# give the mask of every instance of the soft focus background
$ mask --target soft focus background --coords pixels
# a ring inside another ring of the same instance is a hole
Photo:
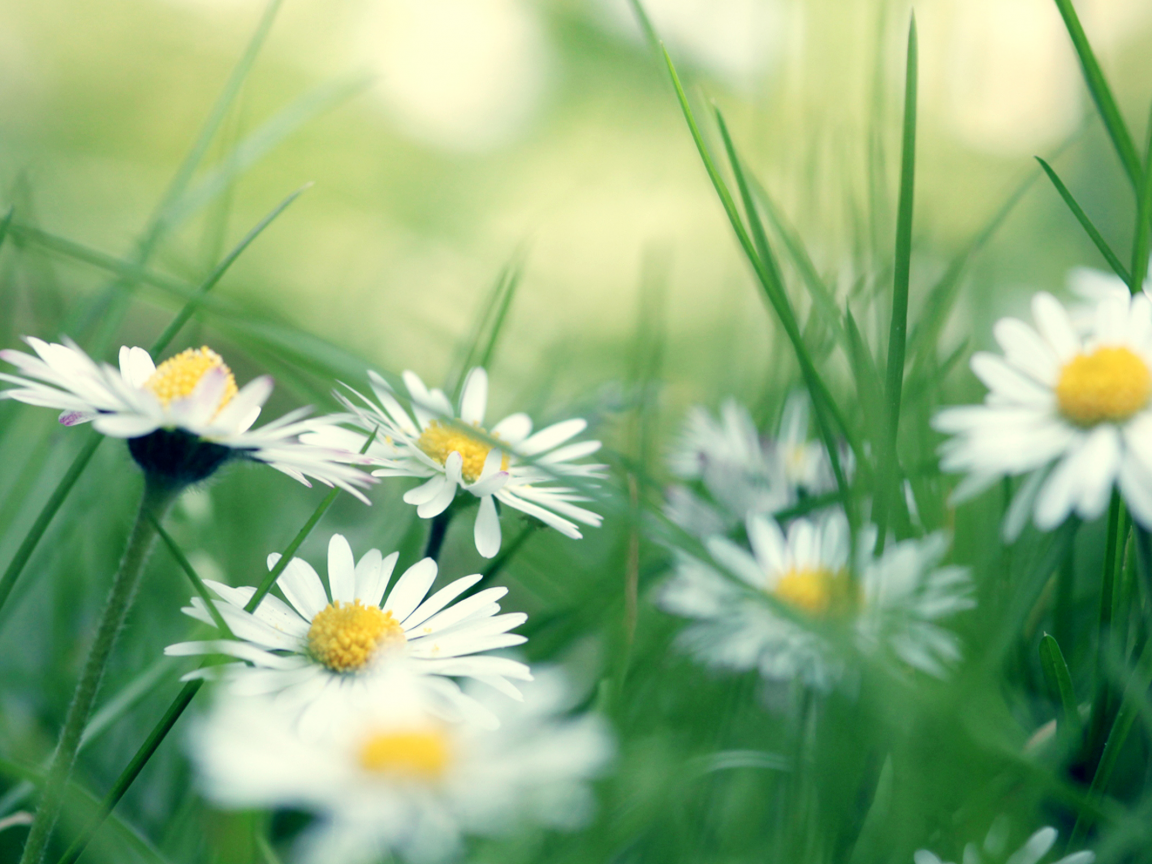
[[[210,341],[245,381],[267,368],[279,384],[270,410],[324,401],[335,375],[360,384],[367,365],[392,373],[411,367],[432,383],[455,375],[494,284],[510,265],[521,278],[492,368],[492,414],[527,409],[541,422],[575,414],[590,417],[614,464],[638,457],[657,473],[665,442],[635,417],[645,352],[662,345],[656,428],[674,430],[686,405],[738,395],[771,421],[795,375],[701,166],[666,77],[623,0],[285,0],[259,56],[148,261],[154,272],[194,285],[269,209],[303,183],[314,184],[245,252],[175,348]],[[0,0],[0,203],[21,225],[0,254],[0,344],[14,348],[21,334],[74,337],[109,360],[119,344],[149,344],[182,298],[153,284],[117,283],[87,261],[138,260],[140,237],[262,16],[260,0]],[[719,773],[708,753],[782,750],[795,730],[767,718],[752,678],[716,679],[667,649],[677,624],[642,603],[637,614],[621,586],[638,523],[626,483],[613,479],[599,507],[608,523],[579,544],[541,531],[508,570],[509,608],[530,612],[528,659],[564,661],[590,704],[605,704],[634,632],[630,703],[612,715],[622,739],[619,779],[604,784],[601,821],[577,838],[525,836],[475,849],[475,860],[802,860],[784,828],[762,847],[766,803],[804,795],[758,766]],[[879,0],[649,0],[647,5],[701,112],[711,98],[723,107],[742,151],[842,299],[889,283],[908,3]],[[1088,101],[1070,44],[1051,0],[924,0],[916,5],[922,62],[912,320],[925,291],[1020,186],[1039,174],[1032,155],[1049,157],[1108,238],[1128,249],[1131,196]],[[27,765],[48,754],[132,513],[137,480],[123,446],[107,443],[53,526],[4,612],[0,657],[0,753]],[[908,860],[932,836],[949,855],[1006,807],[1035,817],[1032,793],[994,785],[1000,769],[979,733],[962,738],[956,718],[1048,717],[982,679],[938,701],[918,726],[877,693],[865,710],[901,732],[905,758],[939,769],[897,787],[893,830],[863,860]],[[1032,289],[1061,290],[1069,267],[1103,264],[1047,181],[1039,178],[969,263],[957,308],[938,353],[990,341],[989,322],[1023,306]],[[245,584],[269,552],[285,545],[322,496],[255,468],[235,471],[180,503],[170,523],[203,576]],[[79,780],[101,793],[175,691],[179,664],[158,660],[162,646],[194,632],[178,611],[189,589],[159,550],[101,699],[121,718],[82,759]],[[124,819],[89,852],[93,861],[251,862],[254,815],[204,813],[176,743],[167,743],[122,807]],[[7,562],[81,440],[45,413],[2,403],[0,410],[0,562]],[[1152,92],[1152,4],[1144,0],[1084,0],[1077,7],[1138,139]],[[414,560],[426,529],[390,490],[368,511],[344,496],[304,549],[317,562],[331,531],[344,530],[358,552],[375,545]],[[834,791],[845,766],[867,761],[846,743],[818,765],[825,817],[778,808],[773,818],[822,838],[803,847],[811,860],[834,860],[858,833],[856,787]],[[461,524],[450,534],[442,569],[449,579],[482,567]],[[7,771],[0,813],[28,804],[29,789]],[[876,338],[888,325],[882,304],[859,303],[863,329]],[[963,561],[981,558],[978,530],[995,531],[992,515],[969,530]],[[829,707],[830,728],[857,729],[849,702]],[[662,556],[645,550],[641,588],[662,574]],[[0,834],[0,861],[14,856],[21,831]],[[162,852],[158,859],[124,825],[136,825]],[[976,396],[970,377],[955,375],[956,392]],[[287,837],[299,823],[286,816],[272,834]],[[987,788],[976,804],[962,792]]]

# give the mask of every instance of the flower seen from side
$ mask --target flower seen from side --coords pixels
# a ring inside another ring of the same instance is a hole
[[[321,818],[300,840],[298,851],[303,862],[367,864],[395,854],[407,861],[440,861],[460,852],[462,836],[501,834],[531,823],[562,829],[577,827],[589,817],[593,802],[587,782],[601,772],[611,755],[611,739],[598,716],[563,717],[571,705],[563,681],[547,673],[527,687],[525,703],[502,706],[503,724],[499,730],[485,730],[469,724],[446,723],[429,709],[420,681],[395,667],[373,678],[364,698],[350,708],[338,700],[323,703],[331,715],[320,736],[300,736],[293,714],[268,697],[241,698],[226,692],[191,737],[192,751],[204,793],[220,806],[240,808],[288,806],[314,811]]]
[[[990,390],[983,404],[948,408],[935,415],[933,426],[952,437],[940,447],[942,469],[967,475],[954,492],[954,501],[964,501],[1003,477],[1024,477],[1005,518],[1004,536],[1014,540],[1030,518],[1040,530],[1051,531],[1073,515],[1089,521],[1103,514],[1113,489],[1118,488],[1136,521],[1152,527],[1152,304],[1146,296],[1106,295],[1095,304],[1088,332],[1079,333],[1066,309],[1048,293],[1037,293],[1032,300],[1034,327],[1012,317],[999,320],[994,331],[1004,356],[983,352],[974,355],[971,368]]]
[[[378,434],[367,452],[379,467],[372,473],[379,477],[415,477],[426,481],[404,495],[404,501],[415,506],[420,518],[432,518],[444,512],[462,491],[480,500],[473,533],[476,547],[483,557],[495,557],[501,546],[501,533],[497,502],[532,516],[571,538],[583,537],[577,523],[598,527],[602,517],[576,503],[590,500],[577,487],[554,484],[568,478],[587,483],[602,475],[603,465],[578,461],[600,449],[600,441],[572,441],[587,425],[583,419],[564,420],[533,433],[533,421],[524,413],[511,414],[488,429],[484,424],[488,397],[488,378],[484,368],[472,368],[464,383],[457,409],[440,389],[429,390],[414,372],[402,374],[411,401],[412,415],[402,407],[388,382],[371,372],[371,386],[377,402],[362,397],[362,403],[346,402],[355,415],[356,431],[328,429],[305,440],[324,445],[359,448],[366,434]]]
[[[681,635],[682,645],[708,664],[737,669],[757,669],[766,680],[797,680],[810,687],[828,688],[841,676],[844,664],[842,652],[822,634],[835,627],[861,650],[871,653],[889,651],[906,663],[931,674],[942,675],[960,653],[957,638],[936,621],[973,605],[968,574],[962,567],[938,566],[948,546],[942,535],[892,544],[878,560],[871,557],[875,529],[861,530],[856,555],[852,554],[847,521],[841,511],[834,511],[816,520],[795,519],[785,532],[773,519],[753,515],[746,524],[750,550],[721,535],[705,540],[712,560],[704,561],[678,550],[675,572],[658,596],[658,603],[667,611],[695,620]]]
[[[355,452],[303,443],[301,435],[326,428],[333,422],[327,418],[308,418],[309,408],[298,409],[260,428],[252,428],[273,388],[271,377],[262,375],[240,389],[224,360],[208,347],[188,349],[156,365],[144,348],[123,346],[119,353],[119,369],[93,360],[73,342],[49,343],[30,337],[26,340],[36,354],[12,350],[0,351],[0,359],[18,368],[19,374],[0,373],[0,380],[17,385],[0,393],[0,397],[60,410],[60,423],[70,426],[90,422],[103,435],[127,439],[131,454],[149,476],[177,487],[204,480],[230,458],[262,462],[309,486],[308,477],[342,489],[368,503],[361,489],[375,481],[352,464],[365,462]]]
[[[1002,823],[997,822],[990,831],[982,844],[969,843],[964,849],[963,864],[1037,864],[1048,856],[1056,842],[1058,834],[1055,828],[1048,826],[1040,829],[1030,836],[1024,844],[1009,856],[1007,852]],[[1092,851],[1083,850],[1068,854],[1052,862],[1052,864],[1092,864],[1096,858]],[[914,854],[914,864],[947,864],[938,855],[922,848]]]
[[[252,587],[237,588],[206,580],[206,585],[221,598],[213,603],[236,638],[177,643],[165,649],[168,655],[224,654],[245,662],[225,666],[225,676],[234,691],[241,694],[280,693],[283,701],[295,703],[304,713],[323,712],[322,702],[335,690],[351,691],[366,687],[368,680],[386,666],[399,665],[428,678],[426,686],[434,689],[450,712],[464,712],[480,724],[494,725],[492,714],[461,694],[452,678],[473,677],[518,700],[522,696],[511,680],[532,680],[527,666],[517,661],[484,653],[524,643],[525,637],[508,632],[527,620],[523,613],[499,614],[498,600],[508,589],[488,588],[457,602],[453,602],[482,578],[479,574],[460,578],[427,597],[437,575],[437,563],[427,557],[406,570],[387,592],[399,553],[384,556],[373,548],[356,561],[345,537],[334,533],[328,546],[328,588],[308,563],[296,557],[286,566],[277,583],[287,603],[269,593],[251,613],[243,609],[256,592]],[[207,624],[215,623],[203,600],[196,596],[182,612]],[[219,666],[186,675],[219,674]],[[275,554],[268,556],[269,570],[281,557]]]

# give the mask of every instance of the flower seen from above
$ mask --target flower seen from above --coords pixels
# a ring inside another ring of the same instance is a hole
[[[878,560],[871,557],[876,532],[871,527],[860,532],[857,555],[851,555],[848,525],[842,511],[834,511],[817,520],[795,519],[785,532],[774,520],[752,515],[746,524],[751,550],[719,535],[705,540],[713,561],[705,562],[678,550],[675,574],[664,586],[657,601],[667,611],[695,620],[680,636],[684,647],[711,665],[740,669],[758,669],[764,678],[780,681],[796,679],[810,686],[826,688],[840,676],[844,660],[820,631],[838,627],[862,650],[873,653],[887,649],[913,667],[939,676],[960,656],[957,638],[936,624],[936,620],[972,606],[967,571],[958,567],[937,567],[948,546],[942,535],[892,544]],[[795,614],[781,614],[780,604]],[[777,604],[764,601],[768,594]]]
[[[581,419],[564,420],[532,434],[533,423],[526,414],[516,412],[488,429],[484,426],[488,395],[488,379],[484,368],[471,369],[463,385],[458,411],[440,389],[428,390],[416,374],[407,371],[402,376],[412,402],[412,416],[403,408],[385,380],[372,372],[371,385],[379,405],[362,396],[362,405],[344,401],[355,414],[356,431],[330,428],[304,439],[320,445],[359,449],[367,434],[378,433],[367,452],[378,466],[375,476],[427,478],[423,484],[405,493],[404,501],[416,506],[420,518],[433,518],[446,511],[461,490],[480,500],[473,533],[476,547],[482,556],[491,558],[501,549],[501,531],[496,501],[538,519],[571,538],[582,537],[576,522],[598,527],[602,516],[575,504],[589,500],[578,488],[551,484],[565,478],[578,479],[586,487],[592,479],[602,476],[603,465],[577,461],[598,451],[600,441],[570,441],[588,425]]]
[[[277,583],[288,603],[268,594],[251,613],[244,610],[256,589],[231,587],[210,580],[206,583],[221,599],[214,604],[236,638],[177,643],[166,648],[167,655],[225,654],[246,662],[227,666],[225,674],[235,692],[246,694],[277,692],[309,711],[333,689],[358,688],[384,667],[399,664],[423,676],[433,676],[426,684],[442,696],[448,711],[469,713],[474,721],[493,725],[494,717],[461,694],[452,677],[473,677],[518,700],[521,694],[508,679],[531,680],[528,667],[516,661],[483,653],[520,644],[525,637],[507,632],[527,620],[522,613],[499,614],[498,600],[508,589],[488,588],[453,604],[456,599],[480,580],[480,575],[465,576],[427,597],[437,574],[437,563],[428,557],[411,566],[386,593],[399,553],[384,557],[374,548],[356,562],[346,538],[334,533],[328,548],[328,590],[310,564],[296,557],[286,566]],[[183,612],[207,624],[215,623],[203,600],[196,596]],[[218,674],[218,666],[186,675]],[[281,556],[270,555],[267,567],[273,568]]]
[[[940,447],[942,469],[967,475],[953,494],[961,502],[1003,477],[1026,475],[1009,508],[1004,527],[1005,536],[1014,540],[1030,517],[1040,530],[1052,530],[1072,515],[1093,520],[1105,511],[1113,488],[1118,487],[1136,521],[1152,527],[1152,304],[1146,296],[1107,295],[1095,303],[1090,330],[1079,334],[1065,308],[1049,294],[1039,292],[1031,301],[1035,327],[1013,318],[1000,319],[994,332],[1005,356],[981,352],[972,357],[972,369],[990,390],[983,405],[946,408],[934,418],[935,429],[954,436]]]
[[[422,682],[401,667],[393,667],[372,678],[363,698],[351,706],[338,700],[326,700],[317,708],[330,714],[320,736],[300,736],[294,715],[273,699],[222,693],[210,715],[192,732],[191,747],[204,794],[221,806],[240,808],[289,806],[313,811],[322,818],[302,837],[298,849],[304,862],[359,864],[384,860],[394,853],[409,861],[438,861],[459,852],[462,834],[502,834],[530,822],[556,828],[574,828],[588,820],[593,805],[587,782],[599,773],[611,756],[611,741],[602,719],[594,715],[564,717],[572,702],[562,679],[548,671],[526,688],[526,702],[499,706],[504,722],[498,731],[445,722],[429,709]]]
[[[18,375],[0,373],[0,379],[18,386],[0,393],[0,397],[61,410],[60,422],[69,426],[90,422],[103,435],[127,439],[130,452],[149,476],[178,487],[203,480],[229,459],[237,458],[263,462],[309,486],[308,477],[345,490],[367,503],[361,489],[374,482],[371,477],[348,463],[364,463],[362,456],[338,448],[320,447],[300,441],[302,434],[327,428],[332,421],[325,418],[306,419],[309,409],[299,409],[257,429],[252,428],[272,390],[272,378],[263,375],[240,389],[224,360],[208,347],[188,349],[156,365],[146,350],[136,347],[119,349],[119,369],[94,361],[74,343],[56,344],[30,337],[26,340],[36,354],[10,350],[0,351],[0,358],[20,370]]]

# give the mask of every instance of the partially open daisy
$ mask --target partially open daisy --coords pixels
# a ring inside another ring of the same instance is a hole
[[[295,557],[282,573],[277,584],[288,603],[268,594],[251,614],[243,609],[256,590],[251,587],[237,588],[206,580],[206,584],[221,598],[214,603],[236,638],[180,643],[168,646],[166,655],[226,654],[246,662],[227,666],[226,675],[235,691],[245,694],[277,692],[305,707],[322,699],[331,688],[359,687],[382,668],[398,660],[417,673],[442,677],[442,692],[450,699],[458,690],[449,678],[470,676],[518,700],[521,694],[508,679],[532,680],[527,666],[507,658],[484,655],[489,651],[521,644],[525,637],[507,632],[527,620],[523,613],[500,614],[497,600],[508,591],[501,587],[485,589],[453,605],[453,601],[482,578],[479,574],[463,577],[426,597],[437,575],[437,563],[427,557],[406,570],[385,595],[398,556],[371,549],[357,563],[346,539],[337,533],[330,538],[328,553],[328,588],[308,563]],[[197,597],[181,611],[208,624],[215,624],[203,601]],[[209,667],[188,675],[216,674],[221,667]],[[276,565],[280,555],[269,555],[268,569]],[[484,711],[472,719],[492,723]],[[467,709],[469,700],[456,700]]]
[[[587,427],[586,420],[573,419],[556,423],[532,434],[533,423],[525,413],[512,414],[488,429],[484,425],[488,394],[488,379],[484,368],[472,368],[463,385],[458,411],[440,389],[429,390],[414,372],[402,373],[415,419],[402,407],[385,379],[371,372],[371,386],[379,404],[363,398],[362,404],[347,403],[355,413],[358,432],[328,430],[305,439],[323,445],[357,447],[367,433],[378,433],[368,453],[380,467],[372,473],[379,477],[426,477],[428,481],[406,493],[403,500],[416,506],[420,518],[432,518],[447,510],[460,490],[480,499],[474,530],[475,547],[485,557],[494,557],[502,544],[497,502],[533,516],[571,538],[583,537],[576,522],[598,527],[602,517],[574,503],[590,500],[573,487],[548,485],[561,478],[596,478],[605,466],[577,461],[599,450],[600,441],[569,442]]]
[[[1096,303],[1092,324],[1087,334],[1078,333],[1066,309],[1048,293],[1038,293],[1031,302],[1035,328],[1013,318],[1001,319],[993,330],[1005,356],[981,352],[972,357],[972,370],[990,389],[983,405],[948,408],[936,415],[932,424],[940,431],[955,436],[940,447],[942,469],[968,474],[953,496],[959,502],[981,491],[1001,477],[1028,475],[1014,498],[1003,529],[1012,540],[1031,516],[1038,528],[1049,531],[1074,514],[1086,520],[1098,517],[1106,509],[1112,489],[1118,486],[1134,518],[1144,526],[1152,526],[1152,304],[1146,296],[1107,295]]]
[[[989,832],[983,843],[978,847],[974,842],[966,845],[962,859],[965,864],[1036,864],[1046,857],[1054,846],[1058,836],[1057,830],[1050,826],[1042,828],[1031,835],[1021,847],[1009,856],[1003,822],[998,821]],[[1094,852],[1084,850],[1065,855],[1051,864],[1092,864],[1095,859]],[[944,864],[941,858],[933,852],[922,849],[914,854],[914,864]]]
[[[132,456],[151,477],[178,486],[203,480],[230,458],[247,459],[265,463],[309,486],[308,477],[345,490],[368,503],[360,489],[374,482],[368,475],[347,463],[364,461],[354,452],[302,443],[301,434],[325,428],[331,423],[324,418],[305,419],[310,409],[298,409],[260,428],[252,428],[274,386],[269,376],[259,377],[239,390],[233,374],[220,356],[208,347],[186,350],[157,365],[142,347],[120,348],[118,369],[94,361],[74,343],[56,344],[28,337],[35,355],[13,350],[0,350],[0,358],[19,369],[21,375],[0,374],[0,379],[18,385],[0,393],[0,397],[61,410],[60,422],[68,426],[89,422],[102,434],[127,440]]]
[[[419,683],[394,671],[374,678],[369,697],[350,709],[334,702],[324,736],[299,736],[293,716],[275,702],[262,698],[223,697],[192,735],[192,753],[205,795],[222,806],[241,808],[287,806],[311,810],[322,817],[302,839],[299,851],[303,862],[357,864],[386,860],[394,852],[407,861],[437,861],[459,853],[462,834],[501,834],[530,822],[558,828],[576,827],[588,818],[593,803],[587,781],[600,772],[611,755],[611,740],[599,716],[564,717],[571,707],[562,681],[546,675],[526,689],[526,701],[507,712],[500,730],[488,731],[464,724],[446,724],[428,710]]]
[[[972,605],[967,573],[959,567],[936,567],[947,548],[941,535],[891,545],[878,561],[870,556],[875,530],[863,530],[859,539],[860,554],[852,557],[847,521],[839,510],[817,520],[795,519],[785,533],[775,521],[754,514],[746,525],[751,551],[720,535],[705,541],[714,562],[705,562],[678,550],[675,576],[665,585],[657,600],[665,610],[697,620],[681,635],[684,646],[710,664],[738,669],[758,669],[765,678],[780,681],[796,679],[812,687],[827,687],[840,675],[844,660],[818,631],[837,624],[860,649],[872,652],[886,648],[911,665],[937,675],[960,654],[956,638],[933,622]],[[792,608],[794,615],[780,614],[779,604]],[[856,566],[857,580],[850,579],[849,568]],[[763,594],[773,597],[775,604],[764,601]]]

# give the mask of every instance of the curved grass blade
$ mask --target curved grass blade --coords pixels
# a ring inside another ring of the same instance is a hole
[[[1132,278],[1129,284],[1131,292],[1135,295],[1142,291],[1148,273],[1150,244],[1149,232],[1152,221],[1152,117],[1149,118],[1142,183],[1138,187],[1137,218],[1134,233],[1132,265]]]
[[[1044,675],[1053,694],[1059,698],[1062,709],[1062,725],[1069,730],[1078,730],[1081,725],[1071,678],[1067,664],[1057,641],[1051,634],[1045,633],[1040,642],[1039,653]]]
[[[479,315],[465,354],[448,388],[458,398],[467,372],[475,366],[488,367],[495,352],[503,327],[523,274],[523,262],[522,253],[519,249],[513,257],[501,270],[496,281],[489,290]]]
[[[150,514],[149,518],[153,523],[155,529],[175,560],[188,577],[193,589],[204,603],[217,628],[226,634],[228,638],[235,638],[203,581],[169,533],[164,529],[160,522]]]
[[[908,35],[904,116],[903,123],[901,177],[898,206],[892,306],[885,390],[885,429],[874,521],[877,527],[876,554],[884,549],[889,511],[900,499],[900,469],[897,454],[897,444],[905,363],[914,202],[918,72],[918,43],[916,22],[913,14]]]
[[[1069,190],[1049,164],[1042,157],[1035,157],[1065,203],[1115,273],[1129,286],[1133,285],[1131,274],[1111,248],[1103,236],[1074,198]]]
[[[1139,190],[1142,185],[1141,181],[1142,171],[1137,150],[1101,68],[1090,45],[1071,0],[1055,0],[1081,65],[1088,88],[1110,138],[1134,189]]]

